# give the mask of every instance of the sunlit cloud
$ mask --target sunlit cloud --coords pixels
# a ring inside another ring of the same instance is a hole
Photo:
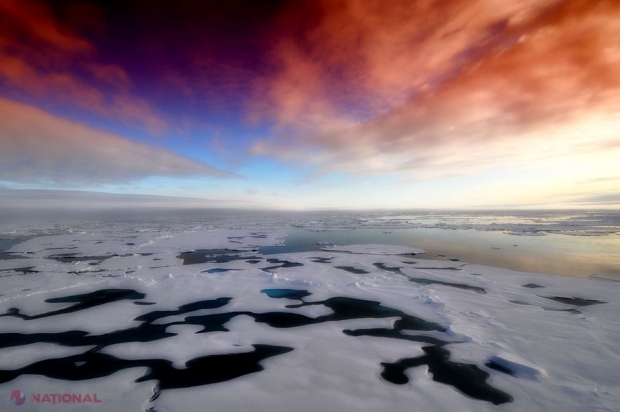
[[[223,178],[236,176],[235,174],[212,167],[206,164],[171,152],[166,149],[132,141],[121,136],[98,130],[54,116],[34,107],[0,98],[0,176],[2,180],[20,183],[37,183],[63,186],[128,182],[152,176],[182,177],[201,176]]]
[[[271,204],[273,191],[280,193],[278,204],[293,207],[467,207],[479,205],[569,205],[588,197],[615,195],[618,181],[604,178],[620,175],[620,76],[615,72],[620,63],[620,2],[615,1],[565,0],[470,0],[416,1],[350,0],[198,2],[187,0],[144,8],[141,2],[73,2],[0,0],[0,64],[1,128],[0,181],[22,182],[20,187],[79,186],[83,189],[188,196],[238,198]],[[238,170],[249,178],[212,188],[201,178],[231,175],[208,165]],[[155,185],[145,176],[165,176]]]
[[[275,119],[274,137],[257,142],[252,148],[251,153],[316,164],[322,173],[343,172],[358,174],[397,174],[414,180],[474,173],[499,165],[518,164],[572,155],[586,146],[588,155],[594,150],[617,150],[620,136],[620,124],[617,117],[620,107],[620,80],[615,71],[620,62],[620,43],[609,40],[620,38],[620,2],[541,1],[499,2],[479,0],[435,3],[395,2],[389,7],[378,1],[356,1],[324,2],[318,23],[306,32],[299,43],[285,40],[274,52],[281,69],[261,85],[268,98],[255,110]]]

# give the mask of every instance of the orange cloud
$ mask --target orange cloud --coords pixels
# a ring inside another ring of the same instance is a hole
[[[321,166],[324,171],[337,170],[358,173],[405,173],[431,176],[477,170],[492,165],[532,160],[531,147],[536,147],[542,157],[568,152],[589,140],[604,145],[618,139],[618,127],[603,129],[597,122],[613,120],[620,109],[620,77],[616,73],[620,59],[620,2],[576,0],[500,2],[485,0],[430,2],[394,1],[387,8],[382,1],[323,1],[315,24],[294,41],[286,40],[275,48],[274,57],[279,66],[277,74],[262,83],[267,99],[259,109],[273,118],[286,136],[256,143],[252,153],[299,159],[295,154],[299,145],[310,150],[306,160]],[[583,136],[570,136],[557,132],[569,130],[572,125],[586,131]]]
[[[160,115],[156,114],[146,101],[130,93],[131,80],[126,72],[118,65],[100,63],[96,61],[96,48],[92,43],[74,33],[56,19],[43,3],[32,1],[7,0],[0,2],[0,48],[0,80],[10,89],[24,92],[33,97],[50,97],[63,104],[74,105],[102,116],[122,121],[127,124],[140,126],[155,134],[161,134],[168,127]],[[75,69],[90,74],[90,79],[86,79],[73,73]]]

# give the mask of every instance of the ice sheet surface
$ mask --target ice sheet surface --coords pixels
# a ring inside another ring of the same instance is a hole
[[[55,404],[59,410],[141,411],[214,410],[239,411],[412,411],[474,411],[495,410],[518,411],[615,411],[620,403],[620,318],[620,283],[606,279],[581,279],[518,272],[464,262],[438,261],[417,258],[418,249],[386,245],[350,245],[307,252],[260,255],[257,247],[280,244],[286,235],[286,227],[248,222],[248,229],[231,224],[209,227],[203,225],[135,226],[125,224],[83,227],[79,230],[36,237],[11,247],[6,253],[18,259],[0,260],[0,391],[9,409],[9,396],[17,388],[28,397],[19,410],[28,411],[50,410],[51,404],[33,402],[32,394],[97,393],[100,404]]]

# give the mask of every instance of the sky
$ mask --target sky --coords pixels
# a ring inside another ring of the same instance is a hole
[[[77,198],[108,206],[140,200],[136,204],[275,209],[399,209],[620,208],[620,2],[613,0],[357,0],[170,1],[0,0],[0,195],[18,207],[71,204]]]

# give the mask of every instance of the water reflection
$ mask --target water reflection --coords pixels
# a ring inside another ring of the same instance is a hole
[[[382,229],[359,229],[343,231],[315,232],[298,228],[290,228],[284,246],[264,247],[260,248],[260,253],[267,254],[312,251],[320,250],[323,246],[316,242],[332,242],[336,244],[365,244],[374,243],[420,247],[428,252],[424,255],[416,256],[423,259],[448,260],[434,255],[454,256],[465,262],[499,267],[521,271],[579,277],[587,277],[592,274],[611,276],[620,276],[620,235],[594,236],[574,236],[551,234],[544,236],[515,236],[497,231],[459,230],[450,230],[431,228],[395,229],[388,232]]]

